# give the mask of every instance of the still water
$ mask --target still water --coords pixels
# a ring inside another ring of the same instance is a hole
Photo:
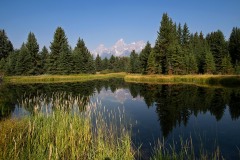
[[[177,149],[180,139],[186,140],[191,138],[197,151],[202,145],[208,152],[212,152],[218,145],[224,158],[229,159],[240,159],[240,88],[222,88],[200,87],[192,85],[187,85],[167,84],[162,85],[126,83],[121,78],[101,81],[93,81],[81,83],[40,84],[16,85],[0,84],[0,119],[18,117],[33,114],[34,110],[33,104],[22,108],[20,102],[27,98],[35,97],[37,95],[43,95],[46,97],[52,97],[57,93],[64,93],[65,97],[68,95],[80,97],[82,101],[82,105],[87,105],[89,102],[100,101],[102,106],[109,108],[117,108],[124,109],[124,113],[126,118],[126,123],[131,124],[132,132],[132,140],[137,148],[141,146],[141,154],[143,159],[148,159],[154,147],[159,140],[163,141],[167,144],[171,144],[175,143]]]

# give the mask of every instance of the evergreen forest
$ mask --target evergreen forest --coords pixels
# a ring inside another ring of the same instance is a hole
[[[203,35],[203,32],[190,33],[189,29],[187,24],[174,23],[167,13],[164,13],[161,20],[159,30],[157,33],[157,38],[153,46],[147,41],[145,48],[139,53],[132,51],[129,57],[118,57],[113,55],[109,58],[103,58],[98,55],[94,57],[87,48],[83,39],[79,38],[74,49],[69,45],[67,37],[63,28],[58,27],[55,32],[51,43],[49,49],[45,46],[40,50],[38,42],[33,32],[29,33],[26,42],[23,42],[20,49],[15,49],[8,37],[4,29],[0,29],[0,74],[5,75],[31,75],[54,74],[60,75],[77,74],[93,74],[97,73],[122,72],[148,74],[172,74],[176,75],[197,74],[240,74],[240,28],[234,26],[228,40],[226,40],[223,32],[219,30]]]

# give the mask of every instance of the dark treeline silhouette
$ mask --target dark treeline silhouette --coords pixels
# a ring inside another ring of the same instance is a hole
[[[143,84],[129,84],[129,89],[133,97],[139,96],[143,97],[148,107],[156,105],[156,112],[158,115],[163,135],[163,136],[167,137],[170,132],[178,125],[184,125],[186,126],[191,115],[197,116],[200,113],[204,113],[209,112],[215,117],[217,121],[221,120],[227,106],[229,106],[229,111],[232,118],[234,121],[240,117],[240,107],[239,109],[240,101],[240,89],[218,88],[205,88],[196,86],[188,85],[165,85]]]
[[[230,36],[229,40],[225,40],[223,33],[219,30],[210,33],[204,36],[202,32],[198,33],[190,33],[190,32],[186,23],[183,25],[174,23],[170,17],[165,13],[164,13],[161,21],[159,30],[157,33],[157,38],[154,46],[152,48],[150,43],[148,42],[143,50],[139,53],[137,53],[133,50],[130,55],[130,57],[117,57],[112,55],[109,59],[106,58],[102,59],[98,54],[95,59],[86,46],[83,40],[79,38],[73,50],[68,43],[64,30],[60,26],[56,30],[53,39],[50,45],[50,51],[44,46],[40,52],[39,49],[39,45],[35,36],[34,33],[30,32],[26,42],[22,44],[20,49],[14,49],[12,44],[4,30],[0,30],[0,70],[2,74],[13,75],[30,75],[53,74],[71,74],[90,73],[103,72],[103,73],[124,71],[124,72],[148,74],[240,74],[240,28],[234,27]]]

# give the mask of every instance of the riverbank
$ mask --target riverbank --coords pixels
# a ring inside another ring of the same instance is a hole
[[[7,76],[3,78],[3,81],[7,83],[21,84],[26,83],[50,83],[73,82],[83,82],[93,80],[100,80],[114,78],[124,78],[125,81],[131,83],[139,83],[162,84],[192,84],[204,86],[216,86],[233,87],[240,86],[240,76],[236,75],[150,75],[132,74],[128,74],[124,72],[119,72],[121,73],[98,74],[90,74],[68,75],[50,75],[28,76]]]
[[[120,72],[118,73],[100,74],[88,74],[70,75],[48,75],[30,76],[7,76],[3,78],[3,81],[7,83],[21,83],[19,84],[26,83],[52,83],[71,82],[83,82],[93,80],[99,80],[113,78],[123,78],[127,75],[126,74],[125,72]]]
[[[207,85],[222,86],[229,87],[240,86],[240,76],[234,75],[149,75],[133,74],[129,74],[125,76],[124,79],[126,82],[135,83],[142,83],[161,84],[177,84],[175,83],[184,84],[190,84],[203,85]]]

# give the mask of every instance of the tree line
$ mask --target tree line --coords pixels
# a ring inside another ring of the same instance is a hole
[[[131,53],[130,58],[130,73],[155,74],[225,74],[240,74],[240,28],[234,27],[230,36],[229,41],[226,41],[223,33],[219,30],[207,34],[205,38],[202,32],[198,33],[190,33],[189,29],[186,23],[184,25],[173,23],[172,19],[165,13],[162,17],[161,23],[157,38],[154,47],[152,48],[150,43],[148,42],[145,47],[140,53],[139,55],[134,52]]]
[[[26,42],[22,44],[21,48],[15,50],[5,31],[0,29],[0,70],[2,74],[13,75],[30,75],[53,74],[83,74],[88,73],[93,74],[97,72],[107,73],[110,72],[120,72],[122,71],[131,73],[154,74],[240,74],[240,28],[234,27],[228,41],[226,41],[223,33],[219,30],[210,33],[204,36],[202,32],[198,33],[190,33],[190,32],[186,23],[183,25],[174,23],[167,13],[163,13],[155,45],[152,47],[149,41],[140,53],[136,53],[133,49],[129,57],[117,57],[112,55],[110,58],[101,58],[98,54],[95,59],[87,48],[83,39],[79,38],[74,49],[72,49],[68,43],[68,40],[63,29],[59,26],[55,31],[53,39],[49,47],[50,51],[44,46],[40,52],[38,43],[34,33],[30,32]]]

